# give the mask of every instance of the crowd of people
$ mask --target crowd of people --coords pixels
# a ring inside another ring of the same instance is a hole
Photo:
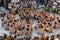
[[[54,32],[53,31],[53,29],[59,29],[60,27],[60,17],[56,17],[55,13],[52,17],[49,12],[47,12],[44,10],[41,11],[37,9],[38,7],[37,3],[35,2],[37,1],[28,2],[24,2],[26,1],[19,3],[19,2],[15,4],[14,3],[10,3],[8,6],[9,10],[8,8],[9,12],[10,13],[4,13],[0,14],[0,15],[2,18],[1,22],[2,20],[2,26],[3,26],[5,30],[9,30],[10,34],[15,34],[14,37],[11,37],[11,35],[7,37],[5,33],[5,39],[7,40],[49,40],[49,36],[44,36],[44,34],[45,32],[50,33]],[[32,39],[31,36],[33,32],[33,30],[39,30],[39,35],[43,35],[40,37],[35,37]],[[17,36],[22,36],[20,35],[24,34],[24,38],[17,39]],[[55,39],[54,35],[52,35],[50,40],[55,40]],[[60,35],[57,35],[56,40],[58,38],[60,40]],[[50,1],[48,5],[47,3],[47,8],[48,6],[50,3]],[[35,24],[34,26],[32,25]],[[50,6],[52,6],[51,4]],[[59,3],[59,5],[60,5],[60,4]]]
[[[60,3],[58,2],[50,1],[46,3],[45,8],[46,6],[49,10],[47,11],[51,11],[49,12],[54,11],[54,13],[60,13]]]
[[[30,1],[32,2],[28,1],[30,2],[26,1],[22,1],[17,3],[12,3],[12,2],[8,4],[8,10],[12,9],[11,8],[11,4],[12,6],[13,4],[14,8],[19,9],[30,8],[34,9],[33,8],[33,7],[36,8],[37,8],[38,4],[37,5],[36,1]]]
[[[19,38],[15,35],[13,38],[12,35],[6,36],[8,35],[4,34],[3,39],[4,40],[60,40],[60,35],[58,33],[55,37],[54,35],[50,36],[43,36],[43,35],[39,37],[37,36],[33,38],[29,37]]]

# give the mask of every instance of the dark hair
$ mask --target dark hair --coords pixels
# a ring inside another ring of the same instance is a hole
[[[48,16],[45,16],[45,18],[48,18]]]
[[[2,21],[4,20],[3,18]]]
[[[54,35],[52,35],[51,38],[51,40],[54,40]]]
[[[40,24],[39,28],[43,28],[43,25]]]
[[[19,19],[18,20],[19,22]]]
[[[34,40],[39,40],[39,37],[34,37]]]
[[[6,24],[6,22],[3,23]]]
[[[11,12],[11,8],[9,12],[10,14]]]
[[[29,31],[29,28],[26,28],[27,31]]]
[[[51,19],[50,22],[52,21]]]
[[[54,38],[54,35],[52,35],[52,38]]]
[[[13,8],[14,8],[14,6],[10,6]]]
[[[7,34],[4,34],[4,39],[8,38],[7,37]]]
[[[28,28],[30,25],[27,25]]]
[[[57,24],[56,21],[55,24]]]
[[[17,35],[14,35],[15,40],[17,37]]]
[[[48,20],[46,19],[46,21],[50,21]]]
[[[12,38],[11,36],[11,40],[14,40],[13,36]]]
[[[32,38],[30,37],[26,37],[28,38],[24,37],[24,39],[29,40]]]
[[[12,22],[11,20],[10,23]]]
[[[58,34],[57,35],[58,38],[60,35]]]
[[[19,27],[18,30],[22,30],[23,29]]]
[[[50,22],[47,23],[50,24]]]
[[[11,17],[7,16],[7,20],[8,19]]]
[[[13,25],[10,26],[13,27]]]
[[[6,14],[7,13],[2,14],[5,16]]]
[[[51,24],[48,25],[51,26]]]
[[[20,40],[23,40],[23,38],[20,38]]]
[[[10,39],[12,37],[10,34]]]
[[[53,18],[52,20],[54,20]]]
[[[23,38],[17,38],[17,40],[23,40]]]
[[[48,35],[46,40],[49,40],[49,36]]]
[[[17,22],[17,20],[14,20],[14,22]]]
[[[43,23],[46,24],[46,22]]]
[[[40,22],[39,20],[38,23]]]

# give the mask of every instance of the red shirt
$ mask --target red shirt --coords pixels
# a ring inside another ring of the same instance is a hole
[[[47,38],[47,36],[43,36],[43,39],[46,40]]]

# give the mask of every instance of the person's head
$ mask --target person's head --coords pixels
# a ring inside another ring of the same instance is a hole
[[[5,16],[6,14],[7,13],[2,14]]]
[[[52,35],[51,38],[54,38],[54,35]]]
[[[54,23],[57,24],[57,22]]]
[[[30,25],[27,25],[28,28]]]
[[[14,22],[17,22],[17,20],[14,20]]]
[[[58,34],[57,33],[57,37],[58,39],[60,35]]]
[[[14,35],[15,40],[17,37],[17,35]]]
[[[22,30],[23,29],[19,27],[18,30]]]
[[[10,23],[12,22],[11,20]]]
[[[43,23],[46,24],[46,22]]]
[[[13,36],[12,38],[11,36],[11,40],[14,40]]]
[[[20,40],[25,40],[22,38],[20,38]]]
[[[57,4],[60,5],[60,3]]]
[[[48,35],[46,40],[49,40],[49,36]]]
[[[51,20],[54,21],[54,18]]]
[[[36,21],[39,23],[41,21]]]
[[[11,29],[13,26],[14,25],[11,25]]]
[[[26,28],[27,31],[29,31],[29,28]]]
[[[39,28],[43,28],[43,25],[40,24]]]
[[[4,39],[8,38],[7,37],[7,34],[4,34]]]
[[[12,39],[8,36],[7,35],[7,40],[11,40]]]
[[[59,17],[56,18],[59,19]]]
[[[32,38],[30,37],[26,37],[28,38],[24,37],[24,40],[30,40]]]
[[[50,23],[49,26],[52,26]]]
[[[54,40],[54,35],[52,35],[51,38],[51,40]]]
[[[34,40],[39,40],[39,37],[34,37]]]
[[[14,6],[10,6],[13,8],[14,8]]]
[[[60,14],[60,11],[58,11],[58,14]]]
[[[12,37],[10,34],[10,39]]]
[[[5,19],[0,20],[3,21]]]
[[[47,23],[50,24],[50,22]]]
[[[11,13],[11,10],[8,12]]]
[[[45,16],[45,18],[48,18],[48,16]]]
[[[49,1],[48,4],[51,4],[51,1]]]

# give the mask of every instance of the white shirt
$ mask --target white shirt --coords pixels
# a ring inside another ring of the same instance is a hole
[[[60,3],[60,0],[57,0],[58,3]]]
[[[9,3],[8,6],[8,8],[11,8],[11,5],[13,4]]]
[[[53,2],[53,7],[55,10],[57,3],[57,2]]]
[[[53,5],[57,5],[57,2],[54,2]]]
[[[19,8],[19,4],[15,5],[17,7],[15,8]]]
[[[60,21],[60,17],[59,15],[59,19]]]
[[[55,40],[59,40],[57,37]]]

